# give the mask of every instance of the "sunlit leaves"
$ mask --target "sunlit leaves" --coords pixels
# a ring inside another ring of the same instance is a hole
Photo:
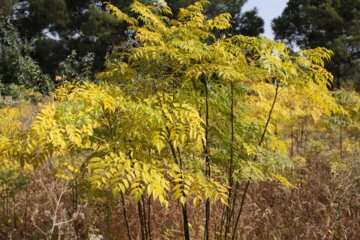
[[[108,3],[106,3],[106,7],[108,11],[109,11],[120,21],[124,21],[128,23],[129,24],[133,25],[137,25],[138,23],[139,22],[135,19],[130,17],[126,14],[124,13],[120,10],[112,5]]]
[[[233,162],[233,177],[237,184],[245,180],[264,181],[277,181],[288,187],[294,187],[286,177],[286,171],[294,167],[286,152],[289,148],[288,126],[298,119],[310,118],[316,123],[325,116],[342,111],[326,88],[333,76],[323,68],[325,62],[332,56],[330,51],[320,48],[292,53],[280,42],[274,42],[264,37],[224,36],[217,40],[212,31],[228,29],[230,17],[227,13],[208,20],[202,11],[209,1],[200,1],[180,11],[177,19],[171,20],[167,16],[172,13],[165,3],[157,2],[148,6],[136,1],[130,7],[137,19],[130,17],[107,3],[107,8],[121,21],[127,22],[133,32],[134,39],[119,46],[109,59],[106,71],[97,75],[101,83],[65,83],[52,94],[53,100],[41,106],[40,112],[22,138],[16,142],[17,148],[11,152],[13,156],[36,166],[47,161],[54,163],[58,169],[58,176],[71,179],[80,174],[88,179],[98,191],[111,191],[115,197],[122,195],[131,197],[136,203],[145,197],[152,197],[166,207],[172,200],[196,205],[207,200],[228,204],[228,161],[231,155]],[[206,153],[212,157],[211,176],[204,174]],[[275,107],[271,104],[275,94],[279,94]],[[207,99],[208,112],[204,111],[206,95]],[[270,121],[268,114],[273,110]],[[261,137],[264,144],[258,144]]]

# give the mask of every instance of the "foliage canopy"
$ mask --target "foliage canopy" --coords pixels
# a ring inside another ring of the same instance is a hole
[[[145,208],[145,199],[156,201],[167,207],[175,201],[181,202],[184,221],[184,236],[189,236],[189,226],[187,216],[187,206],[205,203],[205,212],[210,215],[210,205],[219,202],[231,212],[237,200],[235,193],[240,183],[254,181],[277,181],[286,187],[295,188],[296,184],[290,170],[296,165],[288,152],[291,147],[293,123],[304,119],[317,123],[331,117],[355,114],[342,104],[346,96],[335,98],[326,90],[333,77],[324,67],[326,62],[330,60],[333,52],[321,47],[292,53],[282,42],[275,42],[263,37],[236,35],[216,37],[218,33],[231,27],[230,16],[227,12],[209,19],[204,12],[209,1],[201,0],[185,8],[180,9],[176,18],[171,17],[172,11],[166,4],[157,2],[147,6],[136,0],[130,6],[131,14],[127,14],[109,3],[105,7],[120,21],[130,25],[131,38],[117,47],[117,51],[108,58],[106,70],[97,75],[98,83],[82,81],[63,83],[52,95],[53,100],[40,106],[40,110],[30,127],[14,131],[5,137],[0,146],[2,160],[11,161],[16,160],[23,166],[38,167],[49,162],[55,168],[58,177],[74,182],[83,181],[90,183],[92,187],[88,191],[95,196],[100,193],[111,191],[114,198],[131,199],[138,205],[140,216],[146,219],[146,214],[141,215],[141,208]],[[237,219],[226,219],[225,236],[235,238],[241,207]],[[208,221],[210,217],[206,214],[205,239],[209,239]],[[145,240],[148,229],[142,225],[141,234]]]

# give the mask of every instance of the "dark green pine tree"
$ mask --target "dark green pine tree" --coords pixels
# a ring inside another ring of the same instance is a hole
[[[105,10],[104,1],[96,0],[28,0],[20,1],[11,7],[11,0],[5,0],[9,2],[7,9],[3,14],[12,15],[12,21],[19,31],[21,38],[27,41],[31,41],[35,39],[35,50],[31,55],[39,64],[44,72],[53,76],[59,73],[59,69],[64,63],[65,59],[76,50],[76,61],[80,64],[85,61],[89,52],[94,53],[94,72],[101,70],[104,66],[105,57],[112,49],[112,47],[129,37],[126,32],[127,27],[125,23],[121,23]],[[263,32],[263,20],[257,15],[256,10],[241,14],[241,9],[247,0],[235,0],[231,1],[217,0],[210,0],[211,4],[207,9],[207,13],[210,18],[224,12],[229,12],[234,16],[232,23],[233,27],[228,33],[239,33],[256,36]],[[174,10],[174,17],[181,6],[184,7],[196,1],[192,0],[169,0],[168,3]],[[111,0],[110,2],[121,9],[122,11],[127,12],[129,5],[134,1],[130,0]],[[153,0],[140,0],[144,3],[151,3]]]
[[[34,50],[32,42],[27,42],[21,39],[15,27],[11,23],[9,17],[0,16],[0,94],[11,95],[11,88],[15,85],[21,85],[27,88],[31,88],[42,93],[47,93],[54,88],[52,80],[46,75],[42,71],[38,64],[30,55]]]
[[[255,9],[245,12],[241,15],[236,26],[236,32],[247,36],[258,36],[263,33],[264,33],[264,22],[262,18],[258,16],[258,11],[255,7]]]
[[[39,63],[45,72],[55,76],[56,71],[63,61],[71,54],[74,49],[77,53],[77,59],[80,63],[91,52],[95,55],[94,71],[102,70],[105,56],[110,51],[111,47],[126,39],[127,35],[125,33],[126,25],[120,23],[111,15],[106,12],[102,1],[92,0],[79,0],[75,1],[71,0],[28,0],[17,3],[14,7],[13,21],[20,33],[22,38],[29,40],[36,38],[36,50],[33,56]],[[122,9],[126,8],[132,1],[118,1],[123,4]]]
[[[354,82],[358,90],[360,90],[360,0],[328,0],[324,1],[314,0],[289,0],[287,6],[280,17],[273,20],[273,28],[276,38],[283,40],[289,44],[295,44],[302,48],[313,48],[319,46],[325,47],[332,50],[335,54],[332,61],[327,67],[335,75],[335,83],[334,87],[339,88],[343,82],[349,80]]]

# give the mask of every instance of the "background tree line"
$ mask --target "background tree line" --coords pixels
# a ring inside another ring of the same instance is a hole
[[[21,52],[22,56],[29,56],[28,60],[33,60],[33,64],[38,65],[41,71],[52,79],[58,74],[66,58],[75,50],[76,54],[73,59],[77,69],[84,61],[88,61],[87,54],[93,53],[93,66],[90,72],[94,73],[103,70],[106,55],[111,53],[113,47],[130,36],[126,24],[121,24],[106,12],[102,1],[92,0],[71,1],[63,0],[50,0],[46,1],[36,0],[21,1],[15,0],[5,0],[0,8],[2,22],[7,21],[15,27],[12,31],[17,31],[16,41],[31,43],[32,51]],[[303,48],[325,47],[332,50],[335,54],[331,62],[327,64],[327,68],[332,72],[335,77],[333,88],[340,88],[344,82],[353,82],[356,89],[360,89],[359,74],[360,66],[359,62],[360,16],[360,3],[356,0],[340,0],[316,1],[290,0],[281,16],[273,20],[273,28],[276,39],[282,40],[291,45]],[[207,16],[211,17],[223,12],[229,12],[233,17],[231,21],[232,27],[227,33],[257,36],[264,32],[264,22],[258,14],[256,9],[243,13],[241,9],[247,1],[243,0],[224,1],[220,0],[212,0],[210,5],[206,10]],[[8,77],[13,71],[3,67],[1,70],[2,84],[23,82],[19,77]],[[185,0],[177,1],[171,0],[167,3],[173,9],[175,17],[179,9],[193,3],[193,0]],[[127,13],[131,0],[112,0],[112,4]],[[15,56],[8,56],[8,51],[2,51],[0,56],[4,65],[10,57],[12,60]],[[4,37],[0,37],[0,46],[6,46]],[[49,79],[43,79],[39,82],[49,82]],[[3,31],[7,31],[8,27],[2,27]],[[50,86],[40,88],[44,91]],[[34,81],[31,77],[27,82]],[[144,3],[151,2],[143,0]]]
[[[110,54],[114,46],[127,39],[130,34],[127,30],[127,24],[119,23],[116,18],[108,13],[104,6],[103,1],[93,0],[82,0],[78,1],[66,0],[32,0],[24,1],[6,0],[0,7],[1,26],[0,35],[0,47],[9,49],[9,51],[4,50],[0,51],[0,61],[2,66],[0,70],[0,82],[7,85],[11,83],[16,84],[27,82],[26,86],[41,85],[36,87],[47,93],[52,86],[47,86],[56,75],[62,75],[66,58],[75,52],[72,56],[72,66],[79,71],[82,65],[89,61],[88,54],[92,53],[93,66],[90,70],[93,76],[95,72],[103,71],[106,54]],[[227,31],[233,33],[241,33],[246,35],[257,36],[263,32],[264,21],[257,15],[256,9],[243,13],[240,8],[245,4],[246,0],[226,1],[213,0],[211,6],[207,7],[206,13],[210,18],[222,12],[230,12],[234,17],[231,23],[233,27]],[[174,18],[180,9],[196,1],[189,0],[177,1],[168,1],[169,6],[174,10]],[[112,0],[112,4],[125,12],[129,12],[128,8],[132,1],[128,0]],[[34,68],[30,64],[38,66],[38,79],[35,84],[33,77],[27,75],[29,71],[25,72],[22,68]],[[14,65],[13,58],[20,62],[20,58],[25,58],[28,62],[21,63],[22,67],[16,71],[12,68],[4,65]],[[12,73],[23,71],[24,79]],[[15,46],[7,43],[16,42]],[[10,92],[4,88],[3,92]],[[144,3],[152,2],[144,0]]]

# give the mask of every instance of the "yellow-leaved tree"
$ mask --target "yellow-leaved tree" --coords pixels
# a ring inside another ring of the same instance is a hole
[[[202,12],[209,1],[201,0],[181,10],[176,19],[170,18],[171,10],[162,2],[146,6],[136,0],[130,7],[134,17],[129,16],[110,4],[106,8],[121,21],[127,22],[130,26],[129,40],[121,45],[109,58],[106,71],[98,73],[99,84],[82,82],[64,84],[53,94],[54,100],[44,105],[23,138],[17,137],[16,142],[6,153],[10,156],[18,158],[23,164],[27,163],[36,166],[50,161],[56,167],[58,176],[76,182],[83,178],[99,191],[111,190],[115,198],[120,198],[124,208],[124,217],[127,223],[124,199],[132,199],[138,208],[141,235],[143,240],[152,238],[151,206],[155,200],[165,207],[180,201],[183,219],[183,233],[186,240],[192,238],[188,209],[190,204],[198,208],[204,202],[204,239],[235,239],[249,186],[251,181],[277,181],[287,187],[296,187],[287,177],[293,164],[288,152],[290,142],[287,135],[278,133],[286,131],[286,127],[295,117],[312,116],[315,122],[322,116],[343,111],[327,90],[327,86],[332,80],[331,74],[324,69],[324,62],[330,59],[332,52],[322,48],[290,52],[283,43],[272,41],[264,37],[257,38],[238,35],[216,38],[213,32],[231,27],[229,14],[225,13],[209,20]],[[222,216],[216,216],[210,209],[219,201],[223,207]],[[306,98],[308,103],[297,103],[293,97]],[[132,239],[133,235],[127,225],[127,238]],[[210,228],[215,222],[221,222],[217,227]],[[240,191],[242,183],[245,187]]]

